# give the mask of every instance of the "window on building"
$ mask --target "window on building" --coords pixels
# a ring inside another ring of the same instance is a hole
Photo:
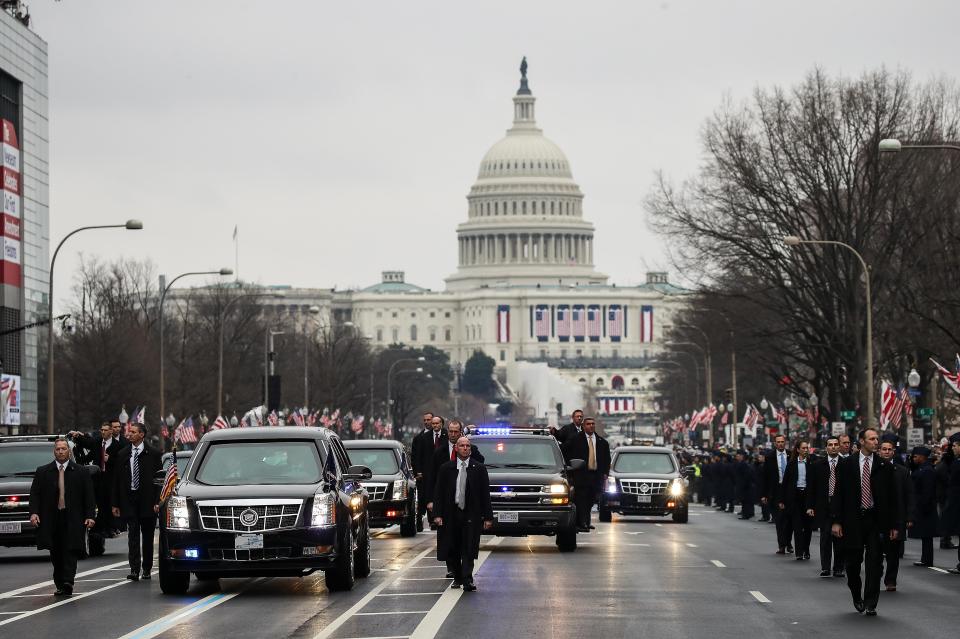
[[[613,349],[615,350],[612,350],[611,357],[614,359],[618,358],[619,354],[617,349]]]
[[[582,377],[578,379],[578,382],[581,384],[586,384],[587,382],[586,378],[582,378]]]
[[[431,328],[429,332],[429,341],[431,342],[435,342],[436,340],[436,330]]]
[[[540,349],[540,358],[542,359],[546,359],[548,355],[546,349]]]
[[[576,357],[579,358],[583,356],[583,354],[582,349],[577,349],[576,352]]]
[[[567,352],[565,349],[561,349],[560,353],[560,357],[561,359],[565,359],[567,356]]]
[[[376,331],[376,338],[377,342],[382,342],[383,340],[383,329],[379,327]]]
[[[614,375],[611,380],[611,385],[612,389],[617,390],[623,390],[625,385],[624,380],[621,375]]]
[[[399,343],[399,329],[395,327],[393,328],[392,329],[392,343]]]
[[[604,378],[600,377],[598,377],[595,382],[596,387],[603,387],[604,385]]]
[[[410,313],[411,318],[415,318],[416,316],[416,312],[411,312],[411,315]]]
[[[448,328],[444,330],[445,337],[445,341],[450,342],[451,340],[451,329]]]
[[[638,386],[639,386],[640,383],[638,378],[635,377],[631,379],[631,385],[635,387]]]
[[[413,342],[417,341],[417,326],[415,325],[411,325],[410,330],[410,338],[411,342]]]
[[[450,318],[451,314],[448,310],[447,312],[444,313],[444,317],[446,318]]]
[[[382,313],[381,311],[377,311],[376,314],[377,319],[382,318]]]
[[[392,318],[397,318],[398,316],[398,312],[394,311],[392,313]]]
[[[435,312],[431,311],[429,314],[430,319],[435,317]]]
[[[500,350],[499,355],[499,360],[502,361],[506,361],[506,351],[504,350]]]

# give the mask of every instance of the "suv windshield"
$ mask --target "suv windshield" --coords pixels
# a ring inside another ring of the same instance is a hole
[[[263,441],[247,442],[225,441],[212,443],[202,459],[201,464],[195,475],[195,480],[208,485],[227,486],[239,485],[314,484],[322,480],[322,464],[316,445],[311,441]]]
[[[38,467],[53,461],[53,443],[45,443],[41,445],[10,445],[0,447],[0,476],[34,473]]]
[[[562,467],[562,461],[557,444],[550,440],[514,439],[506,438],[476,439],[472,441],[477,447],[485,459],[485,465],[489,468],[548,468],[553,469]]]
[[[399,470],[396,455],[393,449],[375,448],[356,448],[350,447],[348,451],[351,463],[357,465],[368,466],[374,475],[389,475],[397,473]]]
[[[614,470],[623,473],[643,473],[666,474],[674,473],[676,469],[673,462],[672,455],[665,453],[620,453],[616,458],[614,465]]]

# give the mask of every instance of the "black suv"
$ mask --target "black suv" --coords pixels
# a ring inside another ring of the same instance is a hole
[[[205,581],[226,577],[272,576],[304,576],[323,569],[328,590],[352,590],[355,578],[370,574],[370,542],[366,492],[359,483],[372,477],[369,468],[349,465],[349,458],[339,438],[328,429],[297,427],[263,427],[219,430],[204,434],[173,493],[160,510],[159,580],[162,593],[182,594],[189,588],[190,572]]]
[[[12,436],[0,437],[0,546],[36,546],[38,529],[30,523],[30,512],[29,499],[32,482],[37,468],[53,461],[53,444],[61,435],[40,435],[38,436]],[[86,466],[88,472],[98,481],[99,468],[95,466]],[[90,548],[93,554],[103,554],[102,547]],[[73,450],[73,442],[67,438],[68,444]],[[87,556],[86,545],[81,555]]]
[[[575,551],[577,546],[577,533],[575,509],[570,500],[570,487],[567,476],[569,471],[582,467],[583,460],[571,460],[571,465],[565,465],[563,456],[555,438],[549,435],[498,428],[487,430],[482,428],[470,439],[484,457],[490,480],[494,522],[492,534],[500,536],[525,536],[530,534],[556,536],[557,547],[563,552]]]
[[[647,515],[660,516],[671,515],[675,523],[688,523],[687,477],[690,468],[682,468],[672,450],[664,447],[640,446],[621,446],[613,450],[609,476],[599,504],[599,521],[611,522],[613,512],[623,515]]]
[[[408,456],[402,443],[394,440],[348,440],[343,442],[349,455],[351,463],[369,467],[373,475],[371,479],[362,483],[369,496],[370,527],[385,528],[399,523],[401,537],[411,537],[416,535],[417,490],[415,477],[410,466]]]

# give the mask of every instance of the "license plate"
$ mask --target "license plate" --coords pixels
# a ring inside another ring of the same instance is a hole
[[[2,522],[0,525],[0,533],[11,534],[17,534],[21,533],[21,522]]]
[[[238,534],[235,539],[235,549],[240,550],[263,549],[263,535],[259,534]]]
[[[493,513],[498,522],[503,523],[519,523],[519,513],[517,512],[503,511]]]
[[[638,496],[638,502],[641,503],[651,503],[652,499],[652,496],[648,495],[642,495]]]

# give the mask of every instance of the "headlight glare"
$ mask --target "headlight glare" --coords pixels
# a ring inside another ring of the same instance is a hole
[[[618,493],[616,479],[612,477],[608,477],[606,487],[606,493]]]
[[[553,484],[546,488],[550,494],[567,494],[567,486],[563,484]]]
[[[315,527],[332,526],[335,522],[335,513],[336,513],[334,493],[317,493],[314,497],[311,521],[311,525]]]
[[[683,483],[679,481],[676,481],[671,484],[670,491],[671,496],[682,496],[684,493],[684,488]]]
[[[393,481],[392,500],[396,501],[406,499],[407,495],[407,481],[403,479]]]
[[[189,514],[186,497],[172,496],[167,499],[166,524],[168,529],[172,529],[185,530],[189,529]]]

